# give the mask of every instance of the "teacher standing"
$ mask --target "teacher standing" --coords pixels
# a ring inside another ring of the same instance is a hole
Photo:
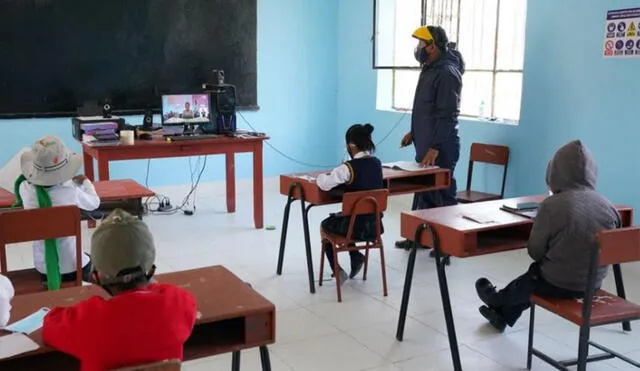
[[[401,143],[402,148],[413,144],[416,152],[415,160],[425,166],[436,166],[451,170],[451,185],[448,189],[416,193],[413,201],[412,210],[432,208],[457,204],[456,197],[456,183],[453,174],[460,152],[460,140],[458,134],[458,120],[464,63],[459,52],[451,48],[445,30],[438,26],[424,26],[415,30],[412,36],[417,39],[419,43],[415,50],[415,56],[422,68],[415,93],[411,123],[411,131],[404,136]],[[398,248],[411,249],[412,242],[405,240],[396,242]]]

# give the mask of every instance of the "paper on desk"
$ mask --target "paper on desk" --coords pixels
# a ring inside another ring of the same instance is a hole
[[[36,343],[25,335],[20,333],[14,333],[9,335],[4,336],[0,336],[0,359],[4,359],[20,354],[28,352],[33,351],[39,348],[38,344]]]
[[[307,181],[314,182],[316,178],[305,174],[301,175],[299,175],[296,177]]]
[[[383,167],[397,170],[412,171],[420,171],[437,168],[439,167],[435,166],[421,166],[418,162],[408,161],[397,161],[399,162],[388,163],[382,164]]]
[[[466,214],[462,215],[463,218],[477,223],[482,224],[494,223],[496,221],[488,214]]]
[[[29,334],[41,328],[42,327],[44,318],[49,311],[49,308],[41,308],[36,312],[10,325],[5,327],[4,330],[12,332],[17,333]]]

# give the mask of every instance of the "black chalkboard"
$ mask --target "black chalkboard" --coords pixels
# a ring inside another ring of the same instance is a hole
[[[237,86],[237,103],[242,108],[257,108],[257,0],[0,0],[0,117],[39,117],[73,115],[84,104],[100,104],[108,99],[116,113],[137,113],[144,109],[160,107],[162,94],[175,93],[196,93],[201,91],[203,83],[217,81],[211,71],[215,69],[225,70],[226,82]]]

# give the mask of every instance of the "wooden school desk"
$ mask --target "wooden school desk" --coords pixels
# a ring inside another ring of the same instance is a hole
[[[99,181],[94,183],[96,192],[102,201],[97,212],[108,212],[116,208],[121,208],[134,215],[136,215],[141,219],[144,211],[142,205],[142,198],[155,196],[155,192],[130,179],[119,180]],[[15,196],[9,191],[0,188],[0,208],[9,208],[15,201]]]
[[[164,283],[170,283],[184,288],[193,294],[197,302],[198,317],[193,332],[184,347],[184,360],[192,360],[224,353],[233,352],[233,370],[239,370],[239,351],[248,348],[261,347],[263,370],[270,370],[267,345],[275,342],[275,306],[227,269],[221,266],[210,267],[158,275],[157,280]],[[106,297],[106,293],[98,286],[83,286],[54,291],[23,295],[14,298],[12,302],[11,323],[19,320],[44,307],[69,306],[95,295]],[[41,347],[37,350],[0,361],[0,370],[6,371],[19,370],[51,370],[55,365],[55,370],[79,370],[79,362],[73,357],[54,350],[43,343],[41,329],[28,336]],[[0,336],[8,334],[0,329]]]
[[[284,257],[290,208],[293,201],[300,200],[302,214],[309,285],[311,293],[315,293],[315,287],[308,220],[308,212],[314,206],[342,203],[342,192],[331,191],[327,192],[320,190],[314,179],[325,171],[307,173],[286,175],[280,175],[280,193],[288,197],[285,207],[283,221],[279,254],[277,268],[277,274],[281,276]],[[389,196],[450,188],[451,176],[449,169],[428,169],[421,171],[408,171],[383,168],[384,185],[389,191]]]
[[[449,255],[460,258],[464,258],[525,248],[534,220],[500,210],[501,205],[529,202],[541,202],[548,196],[531,196],[526,197],[467,204],[401,213],[401,236],[414,242],[408,261],[396,338],[402,342],[418,245],[434,248],[436,252],[436,263],[438,278],[454,369],[458,371],[462,370],[447,283],[443,255]],[[633,209],[625,206],[616,206],[622,218],[622,226],[630,226],[633,222]],[[621,271],[619,265],[614,267],[614,274],[619,296],[625,297]],[[469,216],[474,214],[488,216],[495,222],[482,224],[462,218],[464,215]],[[630,329],[628,322],[625,329]]]
[[[168,142],[159,138],[155,138],[151,140],[136,140],[134,145],[92,146],[83,143],[84,169],[86,176],[94,180],[94,169],[93,160],[97,160],[99,180],[109,180],[109,161],[164,158],[224,154],[226,159],[226,177],[227,209],[230,213],[235,212],[236,203],[235,190],[235,153],[253,153],[253,181],[254,221],[255,227],[259,229],[263,227],[263,143],[269,137],[232,137],[220,136],[215,138],[197,139],[192,140]]]

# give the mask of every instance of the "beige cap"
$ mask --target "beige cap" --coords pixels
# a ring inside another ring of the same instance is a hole
[[[144,222],[120,209],[116,209],[103,221],[93,234],[91,244],[91,256],[94,267],[101,275],[101,281],[106,284],[128,282],[151,270],[155,261],[155,247],[152,235]],[[123,270],[141,268],[141,272],[133,272],[129,274],[118,276]]]

